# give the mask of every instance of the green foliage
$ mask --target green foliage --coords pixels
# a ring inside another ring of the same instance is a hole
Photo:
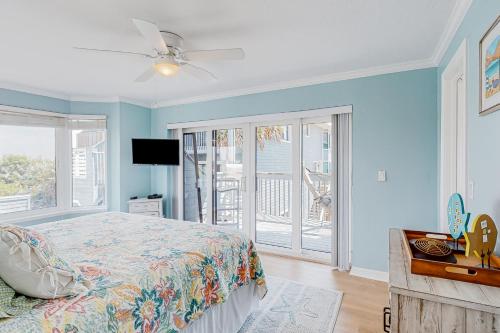
[[[18,193],[18,190],[19,188],[17,184],[10,184],[0,183],[0,197],[5,196],[10,196]]]
[[[31,204],[34,209],[39,208],[55,206],[56,199],[55,194],[55,163],[53,160],[39,159],[33,159],[24,155],[5,155],[0,158],[0,196],[7,196],[27,194],[31,194]]]

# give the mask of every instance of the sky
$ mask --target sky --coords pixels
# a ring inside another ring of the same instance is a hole
[[[46,159],[54,159],[55,155],[55,128],[34,127],[14,126],[0,125],[0,156],[11,154],[21,154],[36,158],[40,157]]]

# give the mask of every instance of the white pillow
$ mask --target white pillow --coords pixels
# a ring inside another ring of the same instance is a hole
[[[78,268],[72,266],[56,254],[53,246],[44,236],[33,230],[10,225],[8,226],[0,226],[0,277],[18,293],[32,297],[48,299],[74,295],[87,291],[90,283],[84,279]]]

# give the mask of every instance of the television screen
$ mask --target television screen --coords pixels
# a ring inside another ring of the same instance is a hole
[[[179,140],[165,139],[140,139],[134,138],[132,141],[132,148],[133,164],[163,165],[179,165]]]

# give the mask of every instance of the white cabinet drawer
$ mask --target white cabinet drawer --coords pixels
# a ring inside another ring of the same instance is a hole
[[[142,215],[149,216],[163,217],[162,198],[156,199],[141,199],[131,200],[128,202],[129,206],[129,213]]]
[[[154,212],[159,210],[159,203],[157,202],[139,202],[135,203],[131,203],[129,207],[129,212],[131,213],[150,212]]]
[[[158,217],[160,216],[158,211],[155,211],[151,212],[140,212],[134,213],[138,215],[150,216],[154,216]]]

